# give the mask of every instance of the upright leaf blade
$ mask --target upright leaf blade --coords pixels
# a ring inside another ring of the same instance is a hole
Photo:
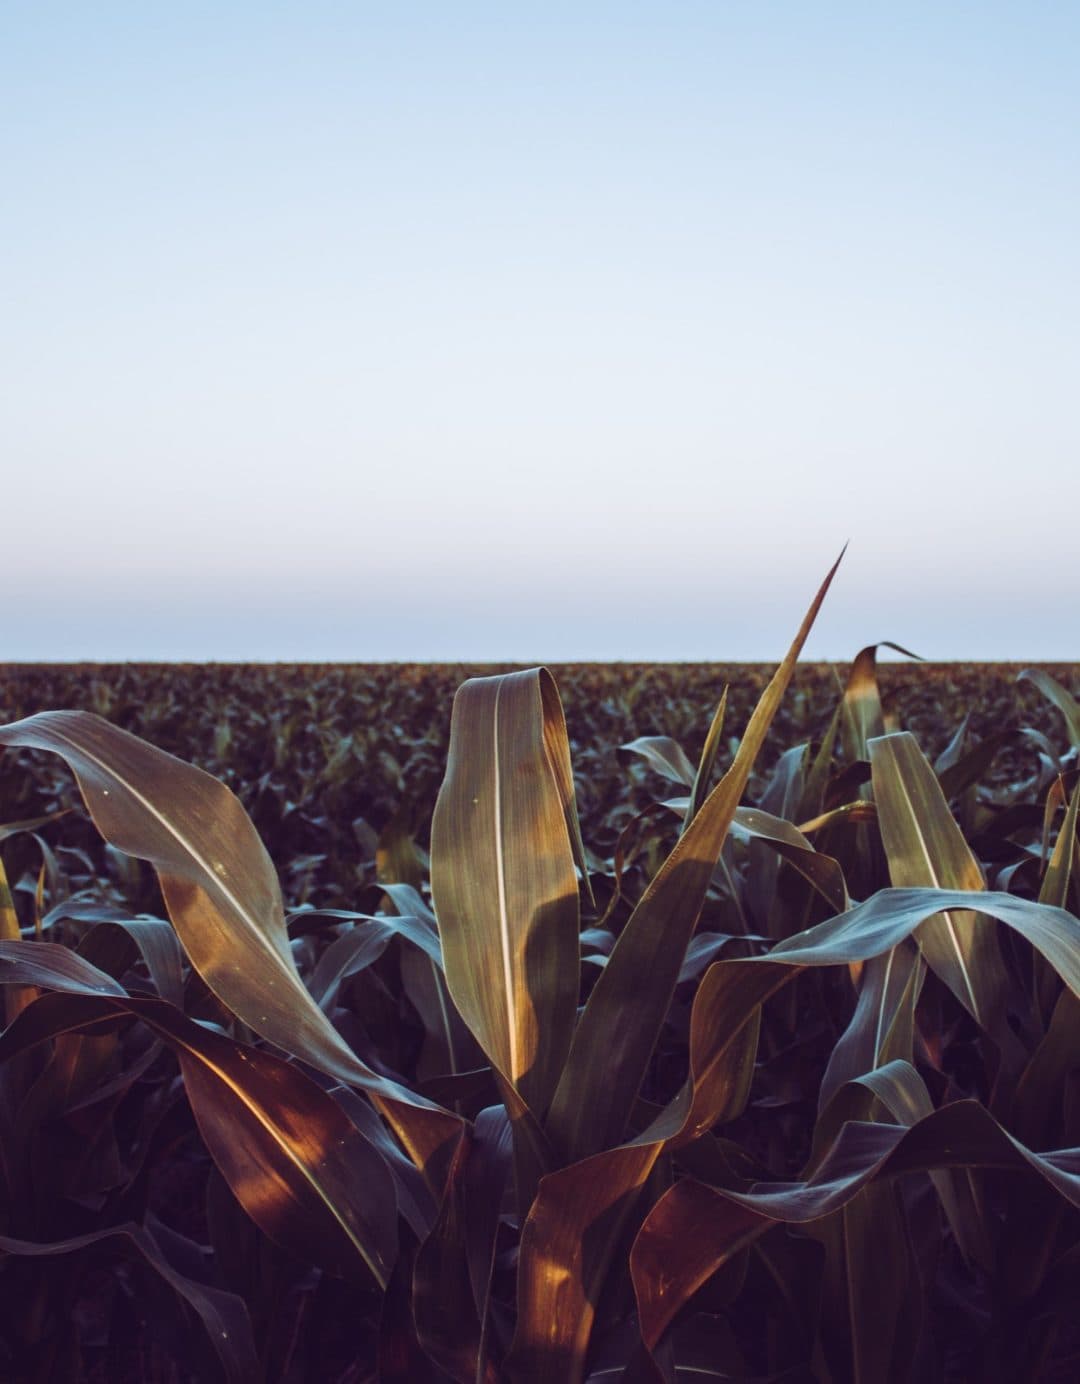
[[[936,775],[910,733],[902,732],[869,741],[873,786],[882,838],[893,887],[921,886],[979,891],[985,888],[981,870],[950,811]],[[926,960],[985,1030],[1012,1053],[1017,1043],[1005,1022],[1004,1009],[1008,980],[994,930],[977,924],[974,913],[966,910],[929,920],[920,932],[919,941]]]
[[[709,727],[692,784],[687,818],[687,822],[693,819],[707,796],[709,780],[711,776],[719,748],[725,720],[729,686],[725,684],[720,700]]]
[[[861,649],[852,664],[842,700],[842,742],[848,763],[867,758],[867,748],[870,740],[883,734],[885,728],[882,705],[877,681],[876,656],[878,648],[885,647],[918,660],[918,655],[891,641],[882,641]]]
[[[1078,810],[1080,806],[1080,781],[1072,793],[1039,893],[1040,902],[1049,903],[1063,908],[1067,907],[1070,880],[1074,875],[1076,858]]]
[[[531,670],[464,682],[454,701],[447,772],[436,804],[431,833],[432,894],[441,934],[447,984],[456,1007],[493,1064],[536,1114],[546,1110],[569,1044],[579,987],[579,907],[572,822],[577,822],[568,775],[569,753],[553,681],[545,669]]]
[[[667,1011],[686,950],[726,836],[760,748],[789,683],[800,652],[838,566],[839,558],[821,585],[786,656],[759,701],[731,767],[703,803],[647,889],[624,928],[592,993],[576,1031],[550,1114],[550,1132],[557,1149],[568,1162],[619,1143]]]
[[[1052,676],[1041,670],[1033,669],[1025,669],[1018,676],[1017,680],[1027,680],[1032,682],[1039,690],[1061,713],[1064,718],[1071,745],[1080,749],[1080,702]]]

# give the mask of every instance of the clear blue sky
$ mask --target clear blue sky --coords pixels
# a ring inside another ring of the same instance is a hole
[[[64,3],[7,1],[0,9],[0,467],[3,473],[3,643],[9,659],[779,658],[819,580],[846,539],[852,543],[807,656],[842,659],[874,639],[894,638],[931,657],[1080,660],[1080,275],[1080,7],[1070,3],[509,3]]]

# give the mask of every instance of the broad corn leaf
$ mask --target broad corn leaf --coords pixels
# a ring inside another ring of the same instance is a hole
[[[297,1066],[260,1049],[246,1047],[193,1021],[168,1002],[150,997],[110,993],[103,984],[97,994],[87,994],[82,976],[65,992],[44,993],[0,1037],[0,1059],[56,1035],[92,1026],[105,1018],[132,1015],[141,1019],[176,1052],[183,1073],[185,1088],[206,1146],[240,1203],[266,1233],[309,1261],[346,1275],[354,1275],[363,1261],[381,1287],[386,1287],[397,1249],[396,1194],[388,1165],[331,1098]],[[58,970],[53,983],[67,987],[66,972]],[[38,950],[42,943],[8,944]]]
[[[741,1111],[756,1048],[760,1006],[805,966],[848,965],[887,955],[941,913],[967,906],[973,896],[959,891],[914,888],[883,890],[869,900],[782,943],[762,957],[717,962],[704,974],[691,1012],[690,1077],[680,1093],[635,1140],[574,1163],[544,1177],[522,1234],[519,1276],[519,1321],[511,1360],[520,1366],[522,1379],[541,1379],[544,1360],[558,1360],[562,1378],[579,1379],[598,1289],[623,1218],[631,1214],[636,1198],[662,1151],[683,1146]],[[1063,910],[995,891],[980,894],[978,926],[989,927],[993,918],[1006,923],[1044,955],[1070,989],[1080,996],[1080,921]],[[768,1226],[736,1209],[721,1213],[739,1230],[730,1244],[747,1244]],[[822,1216],[844,1204],[841,1198],[804,1217]]]
[[[1071,1205],[1080,1208],[1080,1149],[1038,1155],[1011,1136],[975,1101],[963,1100],[934,1111],[909,1127],[894,1124],[851,1122],[845,1125],[825,1160],[808,1180],[774,1184],[760,1183],[747,1190],[708,1187],[690,1178],[680,1181],[658,1201],[646,1219],[630,1256],[643,1338],[649,1348],[654,1347],[686,1300],[732,1255],[779,1222],[808,1224],[849,1204],[860,1191],[876,1181],[915,1171],[985,1165],[1034,1172]]]
[[[457,1008],[491,1062],[536,1115],[545,1112],[568,1049],[579,987],[579,906],[574,844],[577,832],[565,726],[553,680],[547,670],[537,669],[465,682],[455,697],[447,772],[436,804],[431,833],[432,893],[442,941],[447,986]]]
[[[93,1249],[105,1249],[149,1267],[182,1300],[193,1310],[205,1330],[207,1341],[216,1356],[223,1384],[248,1384],[262,1375],[248,1311],[242,1298],[184,1275],[171,1264],[148,1226],[129,1221],[109,1228],[45,1243],[23,1240],[7,1235],[0,1235],[0,1251],[5,1255],[43,1260]]]
[[[93,821],[107,841],[121,851],[149,861],[156,867],[169,915],[196,970],[227,1007],[258,1034],[342,1082],[368,1089],[417,1163],[422,1168],[439,1153],[444,1160],[461,1125],[458,1119],[377,1073],[359,1059],[312,1000],[298,972],[289,945],[279,882],[268,854],[238,798],[218,779],[90,713],[54,710],[0,728],[0,745],[48,750],[60,755],[73,771]]]
[[[873,788],[882,840],[894,887],[921,886],[979,891],[985,887],[982,872],[949,808],[936,776],[911,734],[898,733],[869,741]],[[1016,1041],[1005,1020],[1004,1008],[1008,981],[994,929],[979,924],[969,909],[932,918],[919,932],[919,943],[927,962],[996,1042],[1015,1057]]]

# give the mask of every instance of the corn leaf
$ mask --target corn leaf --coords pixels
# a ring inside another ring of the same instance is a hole
[[[800,652],[839,564],[839,558],[819,589],[786,656],[757,705],[731,767],[703,804],[650,884],[621,933],[581,1016],[548,1121],[554,1145],[567,1162],[579,1159],[621,1140],[666,1014],[689,941],[695,927],[724,842],[756,758],[792,676]]]
[[[621,762],[626,762],[629,756],[638,756],[656,773],[681,786],[691,788],[695,781],[695,769],[682,748],[672,737],[657,735],[639,737],[633,741],[619,746],[618,755]]]
[[[540,1378],[546,1361],[556,1362],[566,1380],[578,1380],[598,1292],[618,1231],[663,1149],[683,1147],[741,1110],[750,1081],[761,1005],[791,979],[799,967],[865,962],[896,949],[928,919],[971,903],[973,895],[956,891],[917,888],[884,890],[869,900],[782,943],[762,957],[717,962],[704,974],[691,1012],[690,1077],[681,1092],[634,1141],[577,1162],[545,1177],[522,1232],[519,1274],[519,1320],[511,1359],[526,1379]],[[1080,921],[1065,911],[998,892],[978,894],[979,913],[1008,924],[1042,953],[1074,993],[1080,994]],[[756,1235],[762,1226],[731,1213]]]
[[[265,1233],[305,1259],[340,1274],[355,1275],[362,1261],[382,1288],[386,1286],[396,1253],[396,1196],[389,1168],[334,1101],[296,1066],[259,1049],[244,1046],[193,1021],[169,1003],[154,998],[102,992],[90,995],[78,983],[66,992],[43,993],[0,1037],[0,1061],[50,1037],[87,1028],[111,1016],[132,1015],[141,1019],[177,1053],[188,1098],[208,1150],[239,1201]],[[44,944],[22,943],[23,947],[38,949]],[[60,972],[53,983],[65,983]]]
[[[431,833],[432,893],[442,941],[446,980],[453,1001],[490,1061],[536,1115],[545,1112],[569,1046],[579,987],[579,909],[574,842],[577,832],[565,726],[553,680],[544,669],[465,681],[454,701],[447,772],[436,804]]]
[[[687,824],[694,818],[708,794],[708,784],[712,774],[720,744],[725,720],[729,688],[725,685],[705,739],[699,763],[692,782],[689,806],[686,820]]]
[[[237,797],[220,781],[88,712],[53,710],[0,728],[1,745],[48,750],[60,755],[71,768],[94,823],[105,839],[119,850],[150,861],[157,870],[169,915],[194,967],[222,1002],[255,1032],[344,1083],[366,1088],[381,1107],[419,1167],[446,1155],[461,1125],[457,1118],[376,1073],[354,1054],[311,998],[297,970],[289,944],[279,883],[268,854]]]
[[[1077,851],[1077,825],[1080,806],[1080,781],[1072,793],[1040,890],[1039,901],[1067,908],[1070,881],[1076,869]]]
[[[755,1185],[752,1190],[714,1189],[688,1178],[678,1183],[657,1202],[642,1226],[630,1256],[643,1340],[653,1348],[684,1303],[731,1255],[779,1222],[809,1224],[849,1203],[862,1188],[880,1178],[893,1178],[903,1173],[952,1167],[993,1166],[1034,1172],[1071,1205],[1080,1208],[1080,1149],[1038,1155],[1015,1139],[977,1101],[963,1100],[947,1105],[910,1125],[852,1122],[844,1125],[828,1155],[808,1181]]]
[[[195,1312],[205,1330],[208,1342],[217,1357],[226,1384],[250,1384],[260,1373],[250,1319],[244,1301],[234,1294],[206,1285],[179,1272],[169,1261],[149,1228],[130,1222],[106,1229],[45,1243],[0,1235],[0,1251],[8,1255],[35,1258],[48,1258],[100,1247],[110,1248],[120,1256],[144,1263],[166,1283],[171,1290]]]
[[[821,1112],[841,1086],[895,1059],[913,1061],[913,1030],[914,1012],[925,968],[916,946],[908,941],[863,963],[859,979],[857,1003],[849,1024],[831,1052],[819,1093],[818,1107]]]
[[[892,885],[896,887],[918,886],[979,891],[985,887],[980,868],[951,813],[937,778],[912,735],[904,732],[870,740],[869,747],[875,803]],[[1004,1017],[1008,980],[994,930],[978,923],[970,909],[936,916],[920,929],[919,943],[926,960],[970,1013],[1006,1052],[1016,1055],[1017,1043]]]
[[[1070,743],[1075,748],[1080,748],[1080,702],[1052,676],[1041,670],[1027,669],[1018,674],[1017,680],[1027,680],[1032,682],[1049,702],[1056,707],[1065,721]]]

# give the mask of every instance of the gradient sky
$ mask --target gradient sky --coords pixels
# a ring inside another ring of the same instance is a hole
[[[846,660],[862,644],[891,637],[933,658],[1080,660],[1080,275],[1080,7],[1070,3],[542,3],[64,3],[6,0],[0,8],[0,465],[3,475],[3,643],[8,659],[779,659],[820,579],[846,539],[851,545],[806,655]]]

